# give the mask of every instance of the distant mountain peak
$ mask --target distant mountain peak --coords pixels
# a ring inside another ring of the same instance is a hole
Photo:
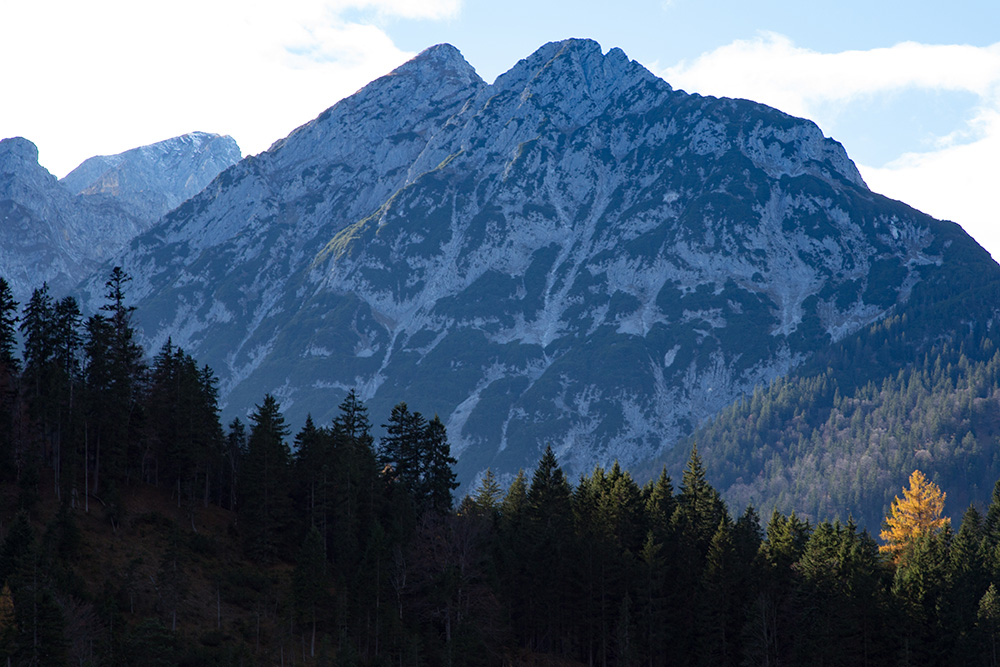
[[[58,293],[72,288],[102,262],[171,209],[197,193],[222,170],[240,159],[240,150],[231,138],[199,132],[174,138],[114,155],[89,158],[60,182],[38,163],[38,149],[31,141],[18,137],[0,141],[0,230],[0,275],[9,280],[19,301],[45,281]]]
[[[113,197],[134,216],[144,221],[146,226],[200,191],[218,174],[241,159],[241,150],[232,137],[204,132],[192,132],[116,154],[92,157],[82,163],[60,182],[73,193],[89,197]]]

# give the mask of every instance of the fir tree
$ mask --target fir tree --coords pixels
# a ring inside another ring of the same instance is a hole
[[[19,370],[19,364],[15,353],[17,346],[16,330],[18,319],[18,302],[14,300],[12,291],[8,283],[4,278],[0,276],[0,373],[4,370],[11,375],[16,375]]]
[[[285,440],[289,432],[277,401],[268,393],[251,417],[252,424],[240,478],[241,499],[239,503],[241,533],[245,536],[245,545],[248,556],[261,563],[270,563],[277,557],[282,540],[281,530],[288,525],[290,517],[290,507],[288,471],[290,460],[290,452]]]
[[[6,280],[0,277],[0,480],[5,480],[14,476],[15,424],[15,417],[17,401],[17,384],[19,377],[20,365],[15,353],[17,342],[16,336],[18,317],[18,303],[13,298],[12,292]]]
[[[442,515],[451,511],[453,502],[452,492],[459,486],[453,468],[456,461],[451,455],[445,427],[437,415],[427,425],[421,441],[421,455],[426,461],[422,492],[427,509]]]

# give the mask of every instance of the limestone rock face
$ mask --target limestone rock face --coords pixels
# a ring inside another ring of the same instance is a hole
[[[356,388],[378,424],[397,401],[445,421],[463,482],[489,467],[504,475],[533,465],[549,443],[572,476],[617,459],[624,465],[650,458],[755,386],[787,373],[815,353],[904,305],[920,281],[946,280],[949,263],[982,250],[959,229],[869,191],[844,149],[812,123],[748,101],[702,97],[673,89],[615,48],[606,53],[593,41],[571,40],[545,45],[488,86],[452,46],[436,46],[332,107],[260,155],[242,160],[140,237],[114,260],[132,274],[138,316],[154,350],[168,337],[217,371],[228,416],[242,414],[270,391],[295,425],[308,414],[326,424],[347,391]],[[88,290],[96,303],[103,283],[95,276]]]
[[[202,190],[221,172],[241,159],[241,151],[232,137],[200,132],[194,132],[115,155],[90,157],[60,181],[73,193],[95,201],[114,200],[135,217],[151,223]]]
[[[121,249],[134,237],[150,228],[162,215],[202,189],[222,170],[240,160],[240,151],[231,137],[194,133],[113,156],[90,158],[60,182],[38,163],[38,150],[29,140],[18,137],[0,140],[0,273],[11,285],[17,299],[23,303],[32,290],[47,282],[54,295],[68,292],[100,264]]]

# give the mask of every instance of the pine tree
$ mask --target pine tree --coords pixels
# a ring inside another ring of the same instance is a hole
[[[297,506],[298,514],[306,521],[306,525],[320,527],[325,531],[329,513],[329,509],[326,503],[328,469],[329,459],[331,455],[329,438],[325,432],[315,426],[310,413],[302,428],[295,436],[294,460]]]
[[[84,436],[85,503],[88,509],[90,494],[100,494],[101,455],[104,443],[113,436],[116,418],[114,397],[111,390],[112,380],[112,367],[110,352],[112,331],[110,320],[99,314],[88,318],[85,324],[84,352],[85,356],[85,406],[86,413]]]
[[[720,521],[729,516],[727,510],[718,492],[708,483],[705,468],[695,445],[683,474],[675,512],[672,519],[675,529],[679,531],[681,540],[694,546],[695,550],[693,556],[698,563],[704,558],[710,542],[718,527]]]
[[[996,548],[1000,543],[1000,479],[994,485],[992,492],[991,499],[984,522],[984,531],[987,542],[986,546],[990,550]]]
[[[327,561],[322,537],[317,527],[312,524],[298,554],[292,577],[293,591],[297,609],[301,620],[311,626],[310,649],[310,657],[315,656],[316,649],[317,627],[319,608],[326,594],[327,582]]]
[[[445,427],[437,415],[427,425],[420,444],[421,456],[426,462],[424,466],[426,472],[422,481],[422,493],[425,508],[442,515],[451,511],[453,502],[452,492],[459,486],[453,468],[456,461],[451,455]]]
[[[105,302],[100,309],[108,314],[109,334],[107,356],[110,373],[109,392],[116,418],[109,420],[110,427],[105,434],[106,467],[105,473],[113,494],[119,493],[119,487],[127,481],[130,471],[130,451],[133,444],[137,441],[140,423],[139,409],[146,369],[143,359],[143,351],[138,342],[138,334],[131,321],[135,306],[127,306],[125,288],[131,277],[121,267],[115,266],[106,282]]]
[[[738,637],[742,621],[743,605],[737,579],[736,553],[733,541],[732,526],[726,517],[721,520],[709,546],[701,582],[701,593],[698,597],[695,612],[698,617],[699,647],[697,653],[702,664],[709,665],[738,665],[739,649]]]
[[[900,642],[899,662],[903,664],[945,664],[947,657],[955,654],[955,636],[949,632],[945,624],[954,612],[950,595],[948,545],[951,539],[951,529],[946,525],[938,531],[927,530],[914,532],[905,544],[905,550],[896,567],[891,592],[899,617],[894,622]]]
[[[339,575],[353,582],[352,574],[360,565],[361,556],[369,547],[373,524],[377,523],[383,496],[380,492],[378,467],[367,409],[352,389],[339,406],[339,411],[330,431],[330,455],[323,468],[323,478],[319,494],[322,511],[319,525],[328,554],[337,565]]]
[[[239,418],[235,418],[230,422],[228,432],[225,438],[224,449],[224,467],[225,473],[224,486],[228,496],[228,502],[225,506],[232,511],[236,511],[239,488],[239,472],[246,453],[247,443],[247,433],[244,425]]]
[[[38,495],[38,486],[40,471],[45,462],[43,458],[50,455],[53,434],[56,430],[57,414],[57,376],[59,369],[56,351],[56,330],[55,307],[47,285],[43,284],[42,288],[35,289],[24,310],[21,323],[21,330],[24,340],[24,367],[21,379],[21,385],[31,420],[30,441],[21,443],[14,456],[20,490],[19,504],[23,508],[31,508]]]
[[[80,331],[81,313],[74,297],[65,297],[54,306],[54,333],[55,355],[54,387],[56,412],[50,463],[53,470],[56,496],[61,498],[63,493],[71,500],[78,467],[82,454],[78,449],[79,433],[82,429],[81,412],[78,406],[82,381],[80,353],[83,340]]]
[[[564,637],[570,611],[569,603],[572,598],[572,572],[565,565],[573,547],[573,525],[572,490],[563,473],[550,446],[547,447],[536,468],[527,494],[526,521],[527,554],[526,573],[533,589],[528,600],[527,621],[535,647],[544,651],[558,650],[560,640]]]
[[[917,537],[925,533],[935,534],[948,526],[951,520],[946,517],[942,517],[945,495],[936,484],[927,479],[921,471],[915,470],[909,478],[909,487],[903,489],[903,499],[895,498],[885,522],[885,528],[880,534],[881,539],[887,543],[879,548],[892,556],[893,561],[898,562],[907,546]]]
[[[953,611],[946,620],[950,632],[958,637],[957,657],[962,657],[964,662],[974,662],[977,658],[975,648],[972,644],[969,629],[975,626],[979,601],[990,582],[986,561],[987,552],[984,548],[985,544],[983,518],[974,505],[970,505],[963,516],[959,530],[950,544],[949,555],[949,574],[951,589],[948,594]]]
[[[646,513],[649,518],[650,528],[656,538],[661,544],[666,542],[669,538],[671,521],[677,505],[677,500],[674,494],[671,479],[668,475],[664,466],[655,482],[651,482],[644,491],[646,499]]]
[[[420,441],[426,430],[426,421],[419,412],[411,412],[405,403],[400,403],[393,407],[388,422],[382,426],[386,431],[386,435],[382,437],[379,450],[379,462],[388,472],[390,479],[401,486],[415,502],[420,496],[421,481],[424,475],[423,462],[420,456]]]
[[[238,506],[241,533],[245,536],[245,545],[248,556],[260,563],[270,563],[277,557],[281,543],[281,530],[288,525],[290,518],[289,478],[290,452],[285,440],[289,432],[277,401],[272,395],[267,394],[251,416],[252,426],[240,476],[241,497]]]
[[[405,402],[393,407],[388,423],[382,426],[387,430],[380,447],[380,462],[390,474],[392,479],[404,489],[412,499],[418,516],[429,510],[441,514],[447,513],[452,507],[452,492],[458,485],[452,466],[456,463],[451,454],[444,425],[437,416],[429,422],[418,412],[410,412]]]
[[[4,369],[11,374],[17,374],[19,365],[15,352],[17,345],[16,330],[18,319],[18,302],[14,300],[12,291],[8,283],[4,278],[0,276],[0,370]]]
[[[995,667],[999,664],[997,640],[1000,635],[1000,596],[994,583],[991,582],[986,592],[979,601],[977,613],[978,625],[980,631],[986,638],[988,649],[987,653],[990,666]]]
[[[13,298],[13,294],[6,280],[0,277],[0,480],[5,480],[13,476],[14,468],[15,432],[15,417],[17,401],[17,384],[19,376],[20,365],[15,353],[17,345],[16,330],[18,319],[18,303]]]
[[[477,512],[489,517],[494,518],[499,516],[500,508],[504,498],[504,493],[492,470],[493,469],[487,468],[479,482],[472,498],[473,503]]]

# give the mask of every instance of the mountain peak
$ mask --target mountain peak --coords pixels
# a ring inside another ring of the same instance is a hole
[[[617,459],[625,466],[655,455],[742,395],[783,375],[818,351],[894,311],[930,279],[946,281],[946,256],[972,244],[902,205],[882,200],[863,187],[844,152],[813,125],[752,102],[695,96],[676,91],[616,48],[606,52],[593,40],[573,39],[544,45],[487,87],[453,45],[436,45],[335,105],[260,156],[247,160],[130,246],[117,263],[131,268],[140,314],[157,347],[169,336],[219,373],[221,393],[231,416],[269,391],[282,401],[288,419],[330,419],[341,394],[355,387],[373,414],[385,414],[400,400],[419,395],[424,413],[442,415],[465,482],[488,466],[509,475],[537,459],[540,448],[551,442],[573,475]],[[96,275],[85,289],[98,300],[105,278]]]
[[[619,48],[614,48],[604,54],[599,43],[590,39],[571,38],[565,40],[547,43],[498,78],[495,85],[498,89],[522,88],[529,85],[533,88],[555,86],[585,94],[590,97],[604,97],[628,88],[638,82],[655,80],[668,92],[671,87],[636,62],[632,60]]]
[[[6,161],[10,159],[15,159],[22,162],[38,164],[38,150],[36,145],[29,140],[22,137],[12,137],[0,140],[0,159]]]
[[[391,75],[419,73],[424,74],[431,74],[436,77],[464,86],[471,84],[482,84],[483,81],[457,48],[450,44],[442,43],[423,50],[413,58],[394,70]]]

